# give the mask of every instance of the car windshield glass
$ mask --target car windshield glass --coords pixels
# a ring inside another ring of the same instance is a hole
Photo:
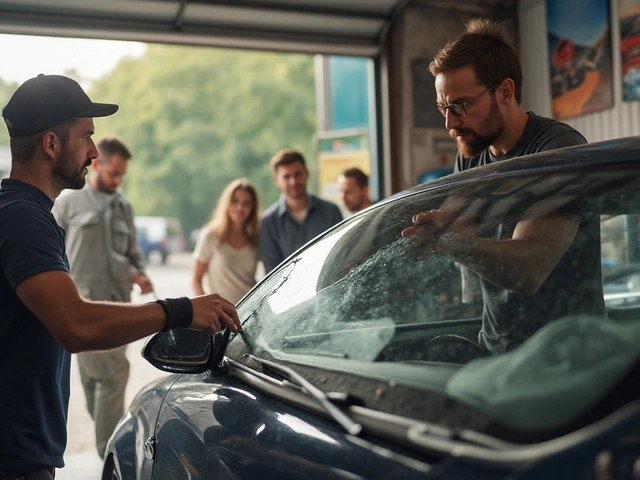
[[[418,190],[389,200],[345,222],[286,261],[238,306],[244,332],[231,341],[244,343],[250,352],[287,362],[335,370],[445,394],[451,398],[479,409],[511,429],[526,432],[558,428],[585,414],[637,365],[640,336],[640,174],[632,167],[615,169],[504,174],[478,182],[464,182]],[[569,239],[550,274],[537,286],[521,266],[513,263],[506,248],[493,258],[464,250],[465,242],[497,242],[523,235],[522,249],[530,238],[520,232],[548,229],[530,237],[562,245],[565,234]],[[432,210],[449,213],[418,242],[400,233],[412,224],[413,215]],[[448,246],[446,255],[438,252]]]

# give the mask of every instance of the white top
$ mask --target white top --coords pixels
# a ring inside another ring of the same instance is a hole
[[[226,243],[217,244],[217,237],[213,230],[206,228],[200,232],[193,254],[194,259],[209,266],[207,272],[209,292],[219,294],[235,304],[255,285],[256,269],[259,257],[257,247],[250,245],[237,249]]]

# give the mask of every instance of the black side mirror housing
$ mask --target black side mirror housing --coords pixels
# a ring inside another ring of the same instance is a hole
[[[142,350],[142,356],[155,367],[166,372],[182,374],[187,373],[191,374],[200,373],[217,368],[223,359],[224,353],[230,334],[229,328],[210,336],[206,332],[180,328],[165,332],[159,332],[148,339]]]

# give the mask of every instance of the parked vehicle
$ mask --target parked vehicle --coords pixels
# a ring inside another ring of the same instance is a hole
[[[169,254],[186,251],[186,240],[180,223],[178,219],[174,217],[146,216],[135,216],[134,220],[138,242],[149,263],[153,265],[165,264]]]
[[[481,323],[482,301],[466,303],[458,263],[436,255],[427,255],[400,234],[413,215],[459,198],[470,202],[460,218],[474,211],[476,232],[492,230],[508,221],[542,216],[580,206],[585,216],[600,218],[603,259],[617,267],[638,263],[640,196],[640,137],[574,147],[510,160],[434,180],[391,197],[347,219],[294,253],[250,291],[237,305],[244,332],[233,335],[227,330],[212,337],[202,332],[180,329],[154,335],[145,345],[143,356],[158,369],[175,373],[142,389],[120,422],[107,447],[103,479],[173,479],[177,478],[284,479],[630,479],[640,463],[640,304],[607,297],[636,289],[616,274],[604,291],[609,318],[575,314],[558,318],[542,304],[541,308],[552,319],[512,351],[480,358],[443,361],[431,359],[431,340],[443,335],[476,340]],[[434,239],[457,234],[450,225],[434,232]],[[566,285],[557,285],[557,295],[571,303]]]
[[[609,40],[608,32],[602,32],[591,45],[577,45],[568,38],[559,38],[556,43],[551,55],[551,59],[552,97],[555,98],[582,85],[588,73],[598,69],[598,65],[603,54],[606,51]]]

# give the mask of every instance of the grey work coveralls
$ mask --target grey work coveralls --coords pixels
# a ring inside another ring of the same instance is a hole
[[[132,273],[136,270],[144,274],[145,258],[137,243],[132,207],[121,191],[110,194],[97,191],[87,183],[82,190],[67,190],[56,200],[53,212],[59,224],[66,232],[66,248],[69,259],[71,272],[82,296],[92,300],[122,301],[127,302],[131,301]],[[88,409],[95,423],[97,449],[102,458],[107,441],[124,412],[124,395],[129,373],[129,363],[126,357],[126,345],[109,351],[78,353],[77,358]]]

